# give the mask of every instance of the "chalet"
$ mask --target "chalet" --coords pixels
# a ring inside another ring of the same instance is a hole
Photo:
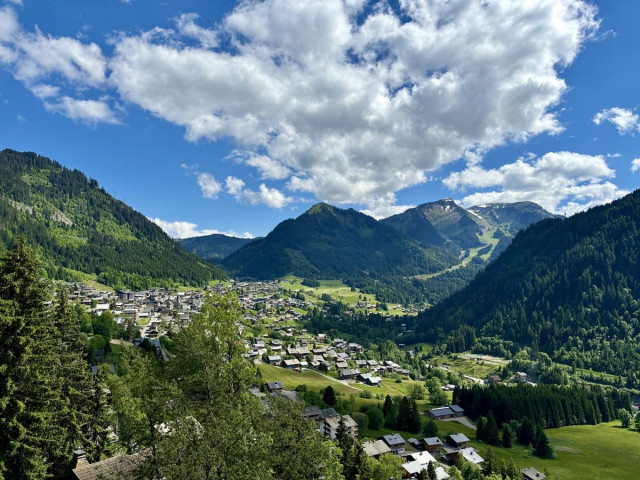
[[[527,380],[527,374],[523,372],[516,372],[513,377],[513,380],[517,382],[526,382]]]
[[[352,379],[359,375],[360,375],[360,371],[357,369],[344,369],[340,371],[340,378],[345,379]]]
[[[366,454],[370,457],[378,459],[383,454],[391,453],[391,450],[387,444],[382,440],[376,440],[362,443],[362,447]]]
[[[439,453],[443,447],[443,443],[439,437],[429,437],[423,439],[423,443],[425,451],[432,453]]]
[[[377,386],[381,385],[382,380],[380,377],[374,376],[370,373],[363,373],[359,374],[358,379],[364,383],[371,386]]]
[[[548,477],[536,469],[532,467],[527,468],[520,469],[523,477],[523,480],[544,480]]]
[[[447,444],[456,448],[466,448],[469,440],[464,434],[460,433],[455,434],[447,435],[446,440]]]
[[[315,406],[311,406],[305,407],[305,408],[303,412],[303,417],[313,421],[316,422],[321,419],[320,418],[322,413],[322,411],[319,407],[314,405]]]
[[[440,420],[450,418],[460,417],[464,415],[464,410],[457,405],[453,405],[449,406],[444,406],[432,409],[428,411],[429,416],[436,420]]]
[[[284,363],[284,368],[290,369],[299,368],[300,368],[300,364],[299,360],[295,359],[289,359],[281,361],[283,365]]]
[[[268,362],[269,364],[279,366],[282,360],[280,356],[278,355],[271,355],[273,356],[268,356]]]
[[[399,454],[405,450],[406,443],[403,437],[397,433],[385,435],[383,437],[384,442],[388,445],[392,453]]]
[[[491,375],[487,378],[486,382],[490,384],[493,383],[498,383],[502,382],[502,378],[500,376],[496,375]]]
[[[435,458],[430,454],[426,452],[421,452],[417,453],[412,453],[407,456],[409,462],[402,464],[403,474],[403,478],[414,478],[422,471],[428,468],[429,463],[434,462],[436,466],[436,478],[439,480],[443,480],[449,478],[449,476],[446,472],[443,467],[439,466]]]

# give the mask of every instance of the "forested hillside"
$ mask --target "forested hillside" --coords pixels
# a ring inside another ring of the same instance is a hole
[[[419,329],[431,339],[448,340],[449,349],[464,349],[472,347],[477,338],[494,336],[548,353],[553,359],[578,367],[627,376],[627,382],[635,386],[640,365],[640,271],[638,267],[640,244],[640,190],[619,200],[564,219],[544,220],[521,232],[500,257],[490,264],[464,289],[421,316]]]
[[[456,256],[449,252],[433,248],[423,248],[408,239],[398,231],[352,209],[343,210],[322,203],[316,205],[299,217],[282,222],[265,238],[251,242],[225,259],[223,263],[234,275],[258,278],[275,278],[290,274],[306,277],[331,278],[359,277],[364,276],[376,279],[396,275],[408,276],[442,270],[458,262]]]
[[[214,278],[223,278],[223,272],[201,261],[196,257],[186,252],[172,240],[156,225],[130,207],[106,193],[95,180],[89,180],[81,171],[64,168],[58,163],[36,154],[5,150],[0,153],[0,244],[6,248],[17,234],[24,234],[30,243],[36,247],[50,276],[65,279],[73,279],[75,271],[95,274],[104,283],[115,286],[126,285],[133,288],[145,288],[153,284],[166,284],[176,282],[187,285],[203,285]]]
[[[251,241],[253,239],[232,237],[222,234],[214,234],[204,236],[179,239],[178,243],[186,250],[205,260],[214,262],[219,261],[226,257]]]

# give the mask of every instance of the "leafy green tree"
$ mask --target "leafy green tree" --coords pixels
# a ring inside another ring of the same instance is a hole
[[[238,333],[238,324],[241,314],[237,298],[230,296],[215,296],[207,299],[200,313],[174,335],[174,357],[168,362],[162,362],[152,355],[134,357],[128,369],[129,373],[123,380],[113,381],[113,403],[123,437],[130,449],[138,452],[146,459],[139,474],[148,478],[190,478],[195,480],[248,479],[265,480],[310,478],[341,479],[340,450],[335,444],[317,435],[314,424],[302,418],[302,405],[273,397],[265,407],[247,390],[257,380],[255,367],[244,358],[244,344]],[[278,447],[278,454],[274,455],[274,446]]]
[[[351,416],[358,425],[358,431],[360,436],[365,436],[369,425],[369,418],[367,414],[360,412],[354,412]]]
[[[556,454],[549,441],[547,436],[542,428],[537,428],[536,430],[535,447],[534,454],[540,458],[551,459],[556,458]]]
[[[629,428],[632,418],[631,414],[625,409],[619,409],[618,412],[618,418],[620,419],[622,427],[627,428]]]
[[[476,425],[476,435],[477,439],[483,441],[486,439],[487,421],[486,417],[482,416],[483,417],[480,417]]]
[[[531,444],[534,440],[534,435],[535,433],[533,424],[529,418],[525,417],[522,422],[518,432],[518,442],[523,445],[527,446]]]
[[[388,428],[396,428],[397,423],[398,409],[398,405],[393,401],[389,395],[387,395],[384,402],[383,407],[383,412],[385,420],[383,425]]]
[[[408,392],[408,396],[411,400],[415,401],[424,399],[426,395],[426,390],[423,386],[418,383],[412,383],[409,387]]]
[[[384,421],[385,421],[383,413],[378,407],[373,407],[367,410],[367,415],[369,422],[369,428],[373,430],[378,430],[384,426]]]
[[[402,479],[402,459],[395,455],[389,454],[385,454],[380,457],[377,463],[374,471],[373,480],[398,480]]]
[[[434,420],[432,418],[428,418],[426,422],[423,424],[422,429],[422,435],[427,438],[431,437],[435,437],[439,436],[439,432],[438,427]]]
[[[427,476],[428,480],[438,480],[436,469],[436,462],[429,462],[427,468]]]

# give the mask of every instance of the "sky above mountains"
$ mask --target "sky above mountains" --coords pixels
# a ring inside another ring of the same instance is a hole
[[[69,0],[11,0],[0,4],[0,148],[35,151],[96,178],[105,189],[152,219],[174,237],[220,232],[242,236],[265,235],[281,220],[299,215],[317,201],[356,208],[379,218],[425,202],[451,197],[464,206],[492,202],[533,201],[555,213],[569,214],[615,199],[637,188],[640,181],[640,130],[638,77],[640,66],[640,2],[585,2],[574,0],[542,0],[534,2],[445,0],[295,0],[233,1]]]

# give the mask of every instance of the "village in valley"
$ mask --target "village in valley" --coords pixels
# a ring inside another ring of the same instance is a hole
[[[422,408],[418,415],[437,421],[457,421],[467,433],[476,429],[465,416],[463,409],[456,405],[450,405],[451,391],[458,385],[472,382],[489,383],[502,381],[491,366],[485,370],[491,374],[481,379],[453,371],[447,363],[432,365],[425,363],[423,369],[438,372],[437,395],[432,395],[423,387],[425,378],[415,367],[415,351],[398,348],[394,359],[384,358],[370,346],[329,336],[328,332],[309,332],[304,325],[304,317],[310,309],[317,308],[328,314],[325,304],[294,281],[238,282],[232,281],[211,286],[204,290],[171,291],[160,288],[136,292],[128,290],[98,290],[80,283],[69,284],[69,299],[81,305],[90,313],[100,316],[108,311],[116,323],[136,335],[130,340],[112,339],[113,345],[126,344],[137,347],[147,346],[162,360],[169,361],[171,354],[165,341],[178,329],[199,313],[208,294],[237,296],[244,321],[238,325],[238,334],[244,339],[247,359],[258,366],[266,381],[250,389],[250,393],[264,401],[267,395],[305,404],[303,416],[316,424],[319,433],[334,440],[342,428],[352,440],[359,439],[366,456],[377,459],[388,453],[401,458],[403,478],[415,478],[433,462],[438,480],[448,479],[448,467],[464,461],[480,466],[485,461],[465,433],[455,431],[430,437],[391,432],[371,437],[372,431],[363,431],[351,415],[326,404],[312,404],[305,396],[307,374],[312,373],[325,384],[343,396],[345,389],[357,390],[359,402],[377,402],[378,407],[392,392],[397,398],[407,390],[392,389],[404,383],[412,391],[414,406],[417,399]],[[378,303],[360,300],[356,301],[345,314],[352,315],[357,311],[381,313]],[[99,349],[93,352],[95,374],[101,363],[107,363],[112,374],[116,368],[106,351]],[[547,476],[532,467],[520,470],[524,479],[543,480]],[[417,313],[418,307],[396,305],[395,309],[405,315]],[[517,372],[511,380],[520,382],[526,381],[526,374]],[[427,398],[441,402],[443,406],[428,408]],[[414,361],[407,364],[398,360],[397,352]],[[407,329],[403,323],[398,340]],[[280,377],[287,377],[287,388]],[[291,374],[300,376],[299,384]],[[330,299],[325,295],[321,297],[325,302]],[[382,311],[388,319],[392,314]],[[349,398],[353,406],[353,392]]]

